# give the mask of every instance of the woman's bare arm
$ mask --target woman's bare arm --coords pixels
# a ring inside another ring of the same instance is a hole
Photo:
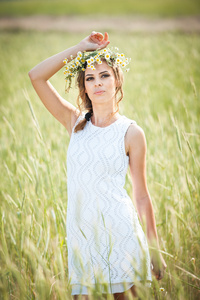
[[[154,247],[159,250],[159,244],[153,207],[147,185],[146,176],[146,153],[147,149],[145,135],[141,127],[135,125],[131,125],[128,130],[127,135],[127,140],[129,156],[130,169],[131,177],[133,185],[134,196],[136,203],[136,207],[142,224],[146,223],[146,232],[149,245]],[[158,280],[163,277],[166,264],[161,254],[155,251],[151,251],[151,261],[153,265],[154,269],[153,271]],[[158,275],[161,271],[160,276]]]
[[[31,80],[33,86],[42,102],[52,115],[63,125],[64,125],[70,135],[71,133],[73,120],[74,122],[77,116],[78,118],[78,111],[76,114],[76,108],[70,103],[61,97],[49,81],[48,79],[50,78],[58,71],[64,66],[63,60],[66,58],[70,59],[70,55],[76,56],[77,52],[81,51],[79,46],[74,46],[51,57],[45,60],[39,64],[34,67],[30,72],[29,70],[29,76]]]
[[[61,97],[49,81],[49,77],[50,78],[64,66],[63,60],[66,58],[70,61],[70,55],[76,56],[79,51],[90,51],[105,47],[109,44],[107,32],[104,37],[101,33],[92,32],[89,36],[84,39],[78,44],[48,58],[37,65],[28,73],[31,80],[33,86],[42,102],[49,111],[61,124],[65,126],[70,135],[75,122],[78,116],[78,111],[75,106],[70,103]]]

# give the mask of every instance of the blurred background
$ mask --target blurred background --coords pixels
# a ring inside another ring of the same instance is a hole
[[[1,28],[5,28],[46,30],[57,30],[75,32],[85,32],[90,30],[90,26],[94,26],[99,30],[107,29],[113,30],[141,32],[174,30],[188,32],[200,32],[199,26],[200,2],[199,0],[138,0],[126,0],[122,1],[118,0],[113,0],[109,1],[103,0],[101,2],[89,0],[84,1],[76,0],[72,1],[66,0],[22,0],[16,1],[9,0],[5,1],[0,1],[0,24]]]
[[[66,129],[53,118],[40,101],[31,84],[28,74],[29,70],[44,59],[76,44],[94,30],[108,32],[112,46],[117,46],[127,57],[131,57],[130,72],[125,74],[124,91],[124,98],[120,105],[120,113],[136,121],[144,130],[147,141],[147,182],[153,204],[159,241],[163,256],[168,266],[164,278],[158,282],[154,278],[151,290],[147,291],[141,286],[141,299],[200,299],[200,238],[199,234],[200,212],[199,202],[200,192],[200,32],[200,0],[126,0],[122,1],[62,0],[24,0],[16,1],[8,0],[0,2],[0,152],[1,157],[0,176],[0,299],[71,299],[71,292],[69,284],[67,260],[66,216],[67,204],[67,179],[66,156],[69,139]],[[75,105],[78,92],[74,84],[69,94],[65,94],[65,81],[62,69],[50,79],[59,93],[68,101]],[[132,190],[130,175],[128,170],[125,187],[132,198]]]
[[[111,1],[102,0],[101,2],[97,1],[87,0],[83,1],[79,0],[70,1],[66,0],[11,0],[3,1],[1,0],[1,16],[17,16],[42,14],[47,15],[84,15],[94,14],[121,15],[133,15],[160,16],[164,17],[192,15],[198,15],[200,7],[199,0],[164,0],[124,0],[123,2],[119,0],[109,0]]]

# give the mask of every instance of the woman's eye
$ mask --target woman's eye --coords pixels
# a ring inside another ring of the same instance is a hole
[[[93,77],[89,77],[85,80],[88,81],[89,81],[93,79]]]
[[[101,78],[105,78],[111,76],[108,74],[104,74],[101,76]],[[90,81],[94,79],[94,77],[90,77],[86,78],[86,81]]]
[[[102,77],[109,77],[111,75],[107,74],[103,74],[105,75],[102,75]]]

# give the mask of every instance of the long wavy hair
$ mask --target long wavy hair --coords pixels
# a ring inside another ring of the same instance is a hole
[[[80,112],[79,117],[84,110],[85,113],[89,112],[92,116],[93,110],[92,103],[90,99],[85,91],[85,71],[81,71],[77,76],[76,82],[79,90],[79,94],[77,100],[77,105]],[[116,106],[117,110],[113,112],[111,116],[118,112],[119,110],[119,103],[123,98],[123,91],[122,87],[123,81],[124,80],[123,73],[120,67],[117,65],[113,63],[111,67],[112,67],[114,74],[116,82],[116,90],[115,94]],[[83,130],[87,122],[85,118],[79,122],[76,126],[74,130],[74,132],[78,132],[79,130]],[[105,62],[107,61],[105,60],[101,60]]]

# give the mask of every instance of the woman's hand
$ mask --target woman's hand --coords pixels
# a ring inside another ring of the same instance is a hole
[[[155,276],[157,280],[161,280],[164,276],[165,268],[166,270],[167,266],[165,262],[165,261],[160,253],[156,253],[155,255],[155,253],[151,255],[151,262],[153,267],[152,272],[154,276]]]
[[[102,49],[106,47],[110,42],[108,39],[108,34],[106,31],[104,36],[102,33],[93,31],[89,36],[84,39],[79,43],[80,51],[94,51],[98,49]]]

